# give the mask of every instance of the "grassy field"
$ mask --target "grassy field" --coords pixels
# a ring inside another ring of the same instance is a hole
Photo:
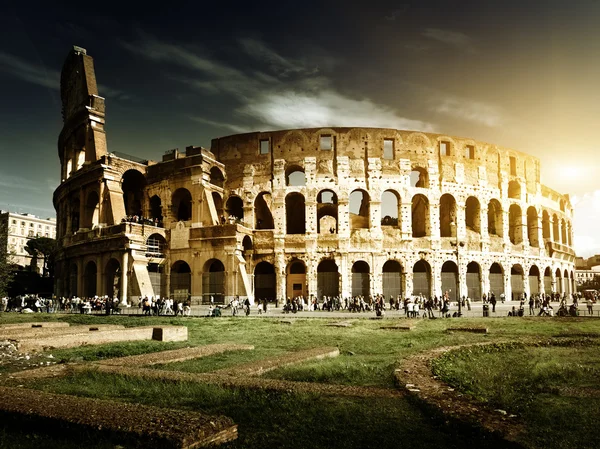
[[[301,381],[394,388],[393,371],[403,358],[431,348],[479,342],[515,340],[533,341],[559,335],[578,335],[600,331],[600,321],[585,319],[500,318],[496,319],[423,320],[410,332],[382,328],[399,322],[354,319],[350,328],[329,327],[326,319],[297,319],[290,325],[275,319],[244,318],[196,319],[179,318],[60,316],[36,315],[34,319],[63,319],[75,324],[110,323],[130,326],[154,324],[183,324],[188,326],[190,339],[185,343],[136,342],[53,351],[54,357],[64,361],[88,361],[210,343],[234,342],[255,345],[255,351],[239,351],[158,367],[164,369],[197,372],[206,372],[297,350],[322,346],[338,346],[340,357],[283,368],[266,374],[270,377]],[[364,448],[413,447],[417,448],[506,447],[504,443],[444,423],[443,419],[430,416],[404,398],[390,399],[355,399],[307,394],[276,393],[224,389],[216,386],[143,380],[114,375],[82,373],[68,377],[37,381],[31,386],[48,391],[137,402],[165,407],[182,408],[230,416],[239,426],[239,439],[225,447]],[[566,387],[572,387],[573,370],[564,369],[556,384],[548,384],[546,394],[537,389],[534,398],[544,394],[549,397],[544,403],[528,400],[529,396],[516,392],[529,389],[532,383],[520,383],[532,365],[522,367],[502,350],[475,354],[456,354],[457,360],[440,368],[449,381],[496,406],[495,391],[514,392],[513,404],[520,405],[515,411],[526,416],[535,446],[540,448],[585,447],[590,440],[579,436],[589,431],[580,397],[570,396],[569,420],[564,421],[565,400],[556,402],[553,391]],[[563,350],[564,366],[582,365],[581,371],[593,373],[580,377],[574,392],[597,402],[598,385],[591,381],[600,363],[596,345],[582,346],[580,356],[566,348],[511,347],[508,353],[521,360],[539,364],[539,372],[554,380],[558,364],[551,369],[543,366],[549,357],[544,351]],[[39,447],[41,437],[45,447],[115,447],[82,435],[71,435],[68,439],[42,436],[32,429],[25,431],[4,425],[0,417],[0,448]],[[487,325],[490,334],[447,333],[445,327],[459,325],[464,326]],[[481,374],[472,376],[493,379],[479,385],[469,374],[471,360],[480,360]],[[14,314],[0,315],[0,323],[33,319]],[[544,438],[546,431],[539,426],[546,427],[556,437]],[[564,432],[562,428],[567,421],[574,431]],[[580,443],[565,447],[565,441]],[[508,409],[508,403],[497,402]]]

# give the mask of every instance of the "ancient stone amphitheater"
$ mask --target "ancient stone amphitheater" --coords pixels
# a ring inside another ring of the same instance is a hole
[[[225,301],[236,295],[271,300],[297,296],[409,295],[414,294],[481,297],[485,293],[512,295],[573,291],[574,285],[574,253],[572,249],[572,207],[567,197],[540,184],[540,160],[523,153],[470,139],[421,132],[370,128],[320,128],[248,133],[213,139],[210,150],[198,147],[167,151],[160,162],[142,160],[106,149],[104,99],[98,95],[92,58],[76,46],[65,61],[61,80],[64,126],[59,139],[62,181],[54,195],[61,249],[57,259],[57,295],[109,295],[135,303],[142,295],[172,295],[176,299],[191,298],[192,302]]]

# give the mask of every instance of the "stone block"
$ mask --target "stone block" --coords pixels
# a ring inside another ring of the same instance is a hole
[[[152,336],[152,340],[172,342],[175,341],[188,341],[188,328],[185,326],[165,326],[163,327],[157,327],[153,328]]]

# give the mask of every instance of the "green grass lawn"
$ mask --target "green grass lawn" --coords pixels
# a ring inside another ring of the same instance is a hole
[[[54,357],[64,361],[88,361],[205,344],[230,342],[255,345],[255,351],[236,351],[184,362],[156,367],[161,369],[206,372],[297,350],[323,346],[338,346],[340,357],[282,368],[266,374],[270,377],[300,381],[393,388],[393,371],[405,357],[434,347],[491,341],[546,339],[554,335],[594,333],[600,329],[599,321],[584,319],[499,319],[423,320],[410,332],[380,328],[405,320],[351,320],[354,326],[347,328],[328,327],[326,319],[297,319],[291,326],[274,319],[231,318],[207,319],[136,317],[100,317],[73,315],[61,316],[37,315],[33,318],[15,314],[2,314],[0,323],[30,320],[62,319],[74,324],[109,323],[129,326],[159,324],[182,324],[189,327],[189,341],[182,343],[134,342],[52,351]],[[482,447],[507,447],[503,443],[444,424],[443,420],[430,416],[404,398],[392,399],[357,399],[311,395],[225,389],[215,386],[143,380],[108,374],[81,373],[72,376],[33,382],[31,386],[48,391],[137,402],[165,407],[183,408],[230,416],[239,426],[239,439],[225,447],[362,448],[433,447],[437,448]],[[482,366],[498,374],[492,384],[484,384],[482,391],[512,390],[527,370],[492,351],[488,354],[482,351]],[[532,421],[531,437],[537,447],[546,449],[584,446],[563,446],[564,439],[586,443],[586,439],[576,439],[555,426],[556,439],[541,439],[537,423],[556,422],[566,404],[546,401],[543,408],[534,409],[538,420]],[[3,427],[0,420],[0,448],[40,447],[39,433]],[[67,439],[44,437],[44,447],[111,447],[92,439],[81,442],[85,435],[77,435]],[[566,364],[598,368],[600,357],[590,346],[582,349],[580,363],[577,354]],[[445,327],[487,325],[490,334],[448,333]],[[588,432],[586,421],[580,421],[586,409],[574,397],[568,410],[581,409],[574,424],[581,433]],[[573,376],[571,372],[535,396],[549,395]],[[574,392],[580,394],[598,387],[590,382],[590,375],[580,382]],[[462,384],[456,383],[481,399],[490,400],[464,380]],[[542,350],[555,348],[531,348],[541,362],[549,358]],[[467,371],[471,356],[464,356],[464,370],[455,375],[460,380]],[[523,397],[516,395],[514,401],[519,405]],[[522,407],[532,407],[532,402],[522,402]],[[522,354],[522,360],[533,359]]]

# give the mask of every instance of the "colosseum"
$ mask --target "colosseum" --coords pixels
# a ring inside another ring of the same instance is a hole
[[[56,295],[107,295],[134,304],[142,297],[154,295],[190,298],[196,304],[209,301],[224,302],[235,296],[272,300],[300,296],[411,295],[440,295],[447,290],[452,298],[467,295],[476,301],[489,291],[509,297],[546,292],[568,293],[574,290],[573,210],[568,197],[540,184],[540,160],[521,152],[470,139],[422,132],[372,128],[318,128],[248,133],[212,139],[210,150],[195,146],[167,151],[160,161],[143,160],[107,150],[105,127],[105,101],[98,93],[92,58],[82,48],[74,47],[64,64],[60,83],[64,124],[58,143],[62,180],[54,194],[60,250],[56,262]]]

